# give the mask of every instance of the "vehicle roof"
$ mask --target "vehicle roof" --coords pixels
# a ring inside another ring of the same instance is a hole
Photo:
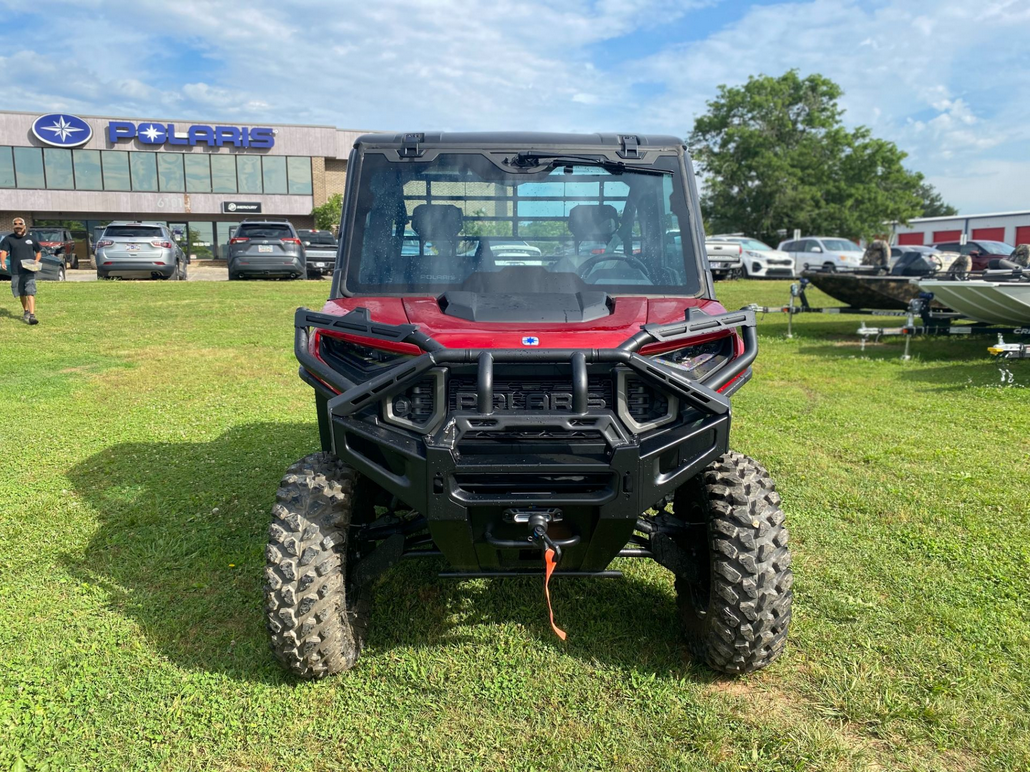
[[[156,227],[167,227],[165,223],[153,221],[112,221],[103,227],[120,226],[127,226],[138,225]]]
[[[292,225],[288,220],[279,218],[281,219],[264,219],[260,220],[248,219],[241,221],[240,225],[249,224],[281,224]]]
[[[507,131],[503,132],[417,132],[366,134],[357,138],[354,147],[364,146],[371,148],[397,149],[414,141],[407,138],[420,133],[423,138],[418,141],[419,147],[438,148],[487,149],[526,149],[530,147],[537,149],[568,147],[589,148],[621,149],[623,137],[635,137],[639,146],[657,149],[672,149],[685,147],[683,139],[669,135],[620,134],[612,133],[581,134],[546,132]]]

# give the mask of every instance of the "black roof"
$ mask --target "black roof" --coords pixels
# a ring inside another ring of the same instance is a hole
[[[664,150],[673,150],[685,146],[682,138],[664,135],[623,134],[609,133],[584,134],[506,131],[502,132],[417,132],[365,134],[356,139],[355,147],[386,149],[398,149],[407,144],[417,143],[421,148],[525,150],[529,149],[544,150],[577,148],[618,149],[623,148],[624,138],[634,139],[641,148]]]

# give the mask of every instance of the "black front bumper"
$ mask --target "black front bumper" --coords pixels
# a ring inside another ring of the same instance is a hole
[[[727,395],[715,391],[733,381],[732,391],[746,380],[757,349],[753,311],[742,311],[715,317],[698,314],[671,325],[649,326],[617,348],[598,350],[513,349],[491,350],[445,349],[410,325],[394,326],[375,324],[360,309],[340,318],[299,309],[296,318],[295,352],[301,365],[301,377],[317,390],[324,446],[398,499],[425,516],[434,542],[454,568],[464,571],[511,570],[539,563],[539,551],[526,541],[526,527],[512,522],[512,511],[561,510],[562,518],[548,532],[566,546],[563,568],[602,571],[629,541],[640,513],[665,498],[729,448],[730,406]],[[415,343],[426,352],[361,383],[349,379],[312,354],[309,345],[311,328],[355,334],[367,338]],[[644,343],[688,338],[734,327],[743,329],[745,352],[726,364],[704,384],[692,380],[671,367],[635,353]],[[675,398],[675,418],[656,430],[635,432],[622,409],[590,403],[590,380],[619,370]],[[444,407],[439,418],[423,432],[393,425],[379,406],[425,379],[475,378],[475,404],[456,407],[442,386],[435,397]],[[493,391],[496,373],[515,367],[543,367],[572,386],[565,410],[497,410]]]

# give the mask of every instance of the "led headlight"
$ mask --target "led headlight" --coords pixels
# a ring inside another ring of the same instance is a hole
[[[721,366],[732,357],[734,336],[727,336],[718,339],[664,353],[653,357],[658,361],[676,368],[684,372],[690,378],[696,380],[702,380]]]

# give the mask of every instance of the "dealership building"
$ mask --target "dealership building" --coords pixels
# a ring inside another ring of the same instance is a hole
[[[186,120],[0,112],[0,232],[10,231],[13,217],[24,217],[30,227],[63,227],[72,232],[80,267],[87,265],[90,243],[107,223],[114,220],[164,221],[196,259],[224,259],[227,242],[242,219],[288,219],[298,228],[313,228],[311,212],[334,194],[343,192],[349,153],[356,138],[364,132],[321,126],[260,124],[242,125]]]

